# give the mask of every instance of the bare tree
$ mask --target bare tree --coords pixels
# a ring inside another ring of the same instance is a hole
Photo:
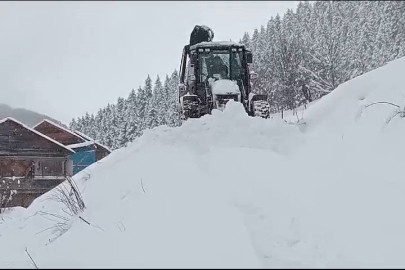
[[[63,203],[66,206],[70,213],[68,214],[71,216],[77,215],[83,212],[85,208],[85,204],[80,192],[72,177],[67,177],[66,182],[62,184],[56,188],[56,192],[52,193],[51,196],[55,201]]]
[[[17,191],[13,190],[10,189],[8,185],[4,190],[0,192],[0,214],[5,211],[8,207],[13,198],[17,193]]]
[[[61,210],[65,213],[70,217],[77,216],[82,219],[79,215],[83,212],[86,207],[80,191],[72,177],[67,177],[65,182],[60,185],[54,190],[50,192],[50,199],[55,201],[61,203],[66,206],[67,210],[63,209]],[[37,234],[53,229],[56,234],[54,238],[49,242],[51,242],[67,231],[69,229],[69,225],[71,218],[61,215],[41,211],[37,213],[44,218],[54,222],[53,226],[50,227],[38,232]]]

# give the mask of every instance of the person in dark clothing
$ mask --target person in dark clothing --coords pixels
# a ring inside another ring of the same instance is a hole
[[[227,67],[219,56],[215,56],[207,59],[208,61],[207,60],[208,77],[209,77],[213,78],[213,75],[216,74],[220,74],[221,78],[227,78],[228,76],[228,67]]]
[[[303,84],[302,87],[302,91],[304,96],[308,102],[312,102],[311,93],[310,95],[309,89],[307,85]]]
[[[230,55],[231,69],[232,75],[232,79],[239,79],[242,74],[242,68],[240,62],[240,57],[237,53],[233,53]]]
[[[35,173],[35,163],[36,162],[32,161],[31,162],[26,173],[26,178],[32,179],[33,177],[34,179]]]

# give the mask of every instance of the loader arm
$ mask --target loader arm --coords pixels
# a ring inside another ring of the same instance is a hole
[[[189,52],[189,47],[187,44],[183,49],[182,58],[180,66],[180,83],[184,83],[185,79],[185,73],[187,60],[187,56]]]

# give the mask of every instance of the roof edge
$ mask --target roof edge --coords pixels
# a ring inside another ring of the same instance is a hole
[[[75,153],[75,151],[69,148],[53,139],[49,137],[44,134],[40,133],[40,132],[35,130],[34,128],[30,128],[30,127],[22,123],[14,118],[10,117],[7,117],[1,120],[0,119],[0,124],[5,122],[8,120],[9,120],[15,123],[32,132],[37,135],[38,135],[47,140],[67,150],[72,153]]]
[[[82,137],[72,131],[68,130],[70,129],[65,128],[54,122],[48,119],[45,119],[43,120],[34,126],[33,129],[34,129],[43,123],[47,122],[48,123],[59,129],[68,133],[76,137],[85,141]]]

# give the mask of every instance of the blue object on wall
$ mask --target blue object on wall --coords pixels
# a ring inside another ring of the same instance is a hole
[[[77,152],[69,157],[72,160],[73,164],[73,174],[75,174],[81,171],[95,162],[96,162],[96,152],[95,150],[86,147],[82,148],[78,148],[73,150]]]

